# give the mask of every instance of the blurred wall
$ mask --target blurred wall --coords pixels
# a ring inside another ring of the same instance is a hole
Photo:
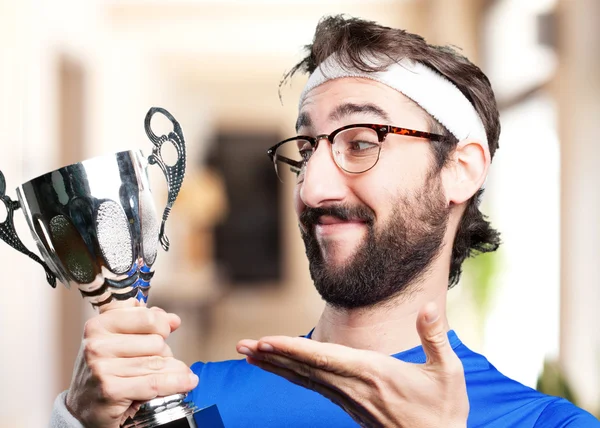
[[[600,147],[597,137],[600,127],[600,2],[592,0],[572,1],[563,0],[559,4],[559,20],[560,30],[558,42],[561,58],[560,66],[554,82],[560,111],[561,161],[561,310],[560,353],[562,366],[582,405],[593,411],[600,412],[600,333],[597,328],[600,324],[600,245],[600,193],[597,188],[600,181],[599,163],[600,159]]]

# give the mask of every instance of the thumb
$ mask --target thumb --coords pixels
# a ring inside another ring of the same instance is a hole
[[[437,305],[431,301],[425,305],[420,311],[417,318],[417,330],[420,337],[423,348],[427,358],[427,364],[432,365],[444,365],[456,357],[450,345],[443,319],[439,312]]]

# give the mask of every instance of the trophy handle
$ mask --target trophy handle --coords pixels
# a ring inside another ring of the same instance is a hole
[[[165,109],[158,107],[153,107],[148,112],[145,119],[145,129],[148,137],[154,145],[152,153],[148,158],[149,164],[157,164],[161,169],[166,177],[167,183],[168,197],[167,204],[164,210],[159,235],[159,239],[164,250],[169,251],[169,240],[165,233],[165,224],[174,203],[180,190],[184,177],[186,165],[186,154],[185,143],[181,127],[174,117]],[[173,124],[173,130],[167,135],[157,136],[152,130],[150,124],[152,118],[155,113],[160,113],[167,117]],[[178,159],[174,166],[167,165],[164,161],[161,154],[161,146],[169,140],[177,150]]]
[[[45,269],[47,282],[54,288],[56,287],[56,277],[45,262],[41,260],[38,256],[27,249],[19,238],[14,226],[14,212],[20,208],[19,202],[11,200],[5,193],[6,189],[6,182],[3,174],[0,170],[0,199],[4,204],[6,208],[7,214],[5,221],[0,223],[0,238],[17,250],[21,252],[40,264]]]

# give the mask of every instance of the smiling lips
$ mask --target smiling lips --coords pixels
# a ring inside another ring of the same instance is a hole
[[[345,220],[334,216],[324,215],[319,218],[318,223],[315,227],[316,233],[322,235],[328,234],[332,234],[337,232],[341,232],[345,230],[358,227],[363,227],[366,222],[358,218]]]

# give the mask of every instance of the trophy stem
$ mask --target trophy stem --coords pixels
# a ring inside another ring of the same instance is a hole
[[[194,418],[194,414],[200,410],[193,403],[184,401],[188,394],[175,394],[170,396],[156,398],[144,403],[133,418],[128,419],[122,426],[122,428],[153,428],[157,427],[170,428],[197,428]]]

